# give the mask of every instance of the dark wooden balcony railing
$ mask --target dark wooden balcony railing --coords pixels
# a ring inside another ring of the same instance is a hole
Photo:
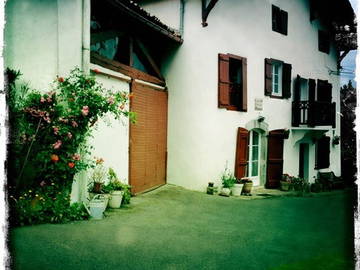
[[[298,127],[300,125],[306,125],[310,127],[319,126],[330,126],[335,127],[336,103],[316,101],[294,101],[292,104],[292,126]]]

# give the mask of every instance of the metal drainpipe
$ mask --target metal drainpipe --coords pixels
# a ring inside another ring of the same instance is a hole
[[[179,30],[182,37],[183,37],[184,31],[184,21],[185,5],[185,0],[180,0],[180,23]]]
[[[91,7],[90,0],[83,0],[82,3],[83,12],[82,13],[82,69],[84,73],[88,74],[90,71],[90,18],[90,9]]]

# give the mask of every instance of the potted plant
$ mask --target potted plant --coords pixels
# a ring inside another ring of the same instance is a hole
[[[89,185],[89,190],[90,199],[94,198],[95,195],[99,194],[103,194],[103,186],[105,182],[107,174],[106,171],[105,167],[103,165],[103,161],[102,159],[98,159],[96,162],[96,165],[90,178],[91,180],[90,184]]]
[[[233,187],[231,188],[231,192],[233,196],[239,196],[241,195],[244,184],[241,180],[242,179],[236,179],[236,180]]]
[[[117,177],[115,171],[111,168],[110,167],[108,173],[110,181],[107,186],[106,184],[106,189],[110,191],[110,197],[109,206],[112,208],[120,208],[121,205],[124,198],[124,203],[129,203],[130,197],[130,186],[121,182]]]
[[[251,192],[253,184],[252,180],[249,178],[245,177],[240,180],[244,183],[244,185],[242,190],[242,194],[244,195],[246,195],[250,196],[251,194]]]
[[[226,168],[223,173],[221,177],[222,184],[222,188],[220,194],[221,195],[226,196],[230,196],[231,190],[232,187],[234,186],[236,179],[234,175],[227,170],[229,169]]]
[[[282,176],[282,180],[280,182],[280,190],[284,191],[288,191],[292,189],[293,184],[292,183],[293,177],[288,174],[283,174]]]

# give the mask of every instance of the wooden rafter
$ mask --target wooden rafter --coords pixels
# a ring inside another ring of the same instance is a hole
[[[149,52],[145,45],[137,38],[134,38],[134,40],[144,55],[151,66],[154,72],[156,73],[157,77],[161,79],[161,80],[165,80],[164,79],[160,71],[160,69],[156,64],[156,63]]]
[[[215,5],[218,1],[219,0],[210,0],[210,1],[207,5],[207,0],[202,0],[202,26],[205,27],[208,25],[207,20],[207,18],[210,12]]]

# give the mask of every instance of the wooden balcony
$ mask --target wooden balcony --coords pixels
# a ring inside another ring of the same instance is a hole
[[[309,101],[294,101],[292,104],[292,126],[297,127],[302,126],[300,125],[305,125],[309,127],[322,126],[331,126],[335,129],[336,117],[336,104],[335,102]]]

